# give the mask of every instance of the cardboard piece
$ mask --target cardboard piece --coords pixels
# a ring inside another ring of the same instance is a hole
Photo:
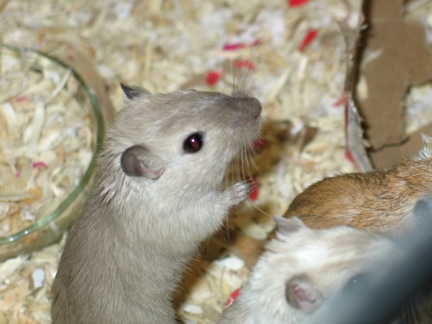
[[[366,149],[364,145],[363,132],[361,125],[361,121],[356,104],[354,100],[354,94],[356,87],[356,83],[358,79],[357,75],[360,69],[356,68],[359,61],[360,52],[357,49],[363,24],[363,18],[361,17],[357,28],[354,30],[343,24],[340,25],[344,39],[346,49],[347,65],[344,89],[345,107],[345,133],[347,152],[351,157],[357,168],[364,172],[371,171],[373,168],[369,160]]]
[[[432,51],[427,47],[424,28],[420,22],[408,20],[404,17],[405,4],[403,0],[364,0],[363,5],[364,22],[358,29],[351,56],[347,77],[346,92],[348,124],[347,129],[348,146],[354,159],[362,170],[366,171],[373,167],[379,169],[386,168],[398,163],[402,159],[412,155],[419,151],[423,145],[421,138],[422,133],[432,136],[432,122],[411,134],[405,134],[405,98],[411,86],[418,85],[432,80]],[[358,91],[360,81],[367,90],[362,92]],[[363,143],[364,139],[369,143],[365,151]],[[364,160],[368,158],[371,164]],[[362,132],[363,136],[358,138]]]

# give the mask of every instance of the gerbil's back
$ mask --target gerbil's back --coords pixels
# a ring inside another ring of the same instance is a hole
[[[94,203],[99,200],[92,194],[84,207],[84,211],[72,229],[70,233],[64,249],[57,274],[53,284],[53,296],[52,317],[53,323],[101,323],[105,324],[122,322],[127,323],[141,323],[144,316],[150,323],[170,323],[175,313],[169,308],[164,308],[165,300],[169,300],[169,294],[165,292],[175,288],[175,282],[170,274],[169,267],[181,267],[172,260],[167,267],[158,268],[154,263],[163,264],[156,258],[148,259],[148,254],[136,237],[127,237],[128,233],[120,226],[111,226],[118,221],[106,207],[99,203]],[[155,280],[148,280],[149,277],[160,278],[165,282],[163,287]],[[160,291],[159,295],[149,295],[147,291]]]
[[[432,192],[432,164],[430,160],[415,161],[409,160],[387,171],[377,171],[366,173],[356,173],[327,178],[312,185],[295,198],[285,213],[285,217],[298,216],[309,226],[319,228],[327,228],[338,225],[351,225],[357,227],[378,230],[384,230],[399,231],[412,225],[412,210],[416,200]]]

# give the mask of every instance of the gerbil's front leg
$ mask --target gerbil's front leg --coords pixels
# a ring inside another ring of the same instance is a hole
[[[252,192],[253,188],[249,182],[247,181],[241,181],[226,189],[224,192],[225,193],[229,203],[232,206],[236,205],[242,202],[249,197]]]

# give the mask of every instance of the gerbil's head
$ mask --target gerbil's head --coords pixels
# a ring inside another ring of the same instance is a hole
[[[269,242],[264,253],[255,267],[248,283],[250,287],[248,293],[252,291],[259,295],[260,300],[256,302],[266,308],[269,314],[274,314],[284,322],[291,323],[293,319],[301,320],[316,312],[328,298],[332,297],[338,292],[358,284],[369,270],[370,264],[384,256],[393,248],[393,241],[377,234],[344,226],[320,230],[314,230],[306,226],[297,218],[286,219],[278,217],[277,222],[278,226],[277,237]]]
[[[163,186],[180,189],[199,187],[214,188],[220,184],[228,164],[242,149],[249,145],[259,135],[261,106],[258,100],[248,97],[234,97],[214,92],[203,92],[191,90],[181,91],[165,94],[153,94],[141,88],[121,85],[128,101],[126,107],[120,112],[107,134],[105,149],[100,158],[101,163],[110,160],[110,172],[121,173],[131,181],[144,181],[157,182]]]

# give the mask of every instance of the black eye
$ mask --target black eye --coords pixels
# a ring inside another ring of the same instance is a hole
[[[203,143],[203,136],[202,132],[197,132],[188,136],[185,140],[183,144],[183,148],[186,153],[195,153],[199,151],[202,147]]]
[[[364,285],[368,282],[368,275],[365,273],[359,273],[352,277],[351,277],[345,285],[344,290],[346,291],[355,289]]]

